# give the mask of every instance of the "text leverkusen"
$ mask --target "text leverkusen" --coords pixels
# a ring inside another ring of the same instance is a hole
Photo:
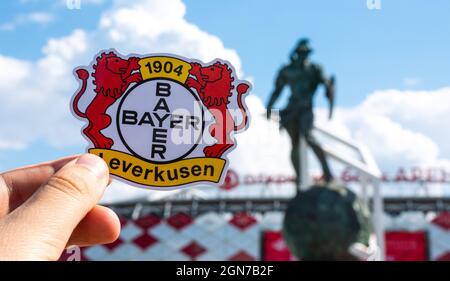
[[[197,182],[219,182],[225,164],[225,160],[218,158],[209,158],[205,157],[184,159],[176,162],[168,163],[150,163],[134,156],[119,151],[106,149],[90,149],[89,152],[103,158],[108,166],[111,173],[116,176],[130,180],[137,183],[163,187],[168,187]]]

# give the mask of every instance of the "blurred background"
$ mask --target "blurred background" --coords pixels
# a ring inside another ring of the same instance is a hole
[[[446,124],[450,123],[450,40],[447,17],[450,1],[437,0],[430,3],[418,0],[376,1],[357,0],[345,1],[242,1],[150,0],[136,1],[114,0],[22,0],[0,2],[0,167],[0,171],[83,152],[87,145],[80,132],[83,125],[70,114],[69,101],[78,85],[72,73],[74,67],[88,64],[99,50],[114,47],[122,54],[167,52],[208,61],[218,57],[231,61],[241,77],[252,82],[254,91],[246,100],[252,115],[252,122],[248,131],[237,136],[238,146],[230,155],[231,167],[224,185],[220,188],[207,186],[168,192],[142,190],[114,181],[101,201],[120,213],[123,226],[120,238],[113,244],[83,249],[83,260],[123,259],[128,260],[293,260],[280,232],[286,203],[295,195],[294,172],[289,162],[290,142],[286,133],[279,130],[277,121],[265,119],[265,106],[278,70],[289,61],[289,54],[300,37],[308,37],[314,50],[312,60],[323,65],[327,75],[334,74],[337,80],[335,117],[329,122],[323,88],[316,94],[316,131],[318,138],[338,156],[331,164],[337,180],[357,193],[375,213],[381,210],[374,222],[378,237],[372,252],[366,249],[366,259],[407,260],[450,260],[450,144],[448,140]],[[313,155],[308,155],[308,175],[312,184],[320,175],[320,170]],[[289,94],[287,89],[276,107],[283,108]],[[382,199],[376,205],[374,197]]]

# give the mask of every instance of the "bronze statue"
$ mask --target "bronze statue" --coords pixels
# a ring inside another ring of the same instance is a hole
[[[320,65],[310,62],[308,58],[312,50],[309,46],[309,39],[301,39],[296,47],[290,56],[291,62],[280,70],[276,79],[275,85],[275,89],[271,96],[267,106],[267,117],[270,118],[272,107],[281,93],[284,86],[289,85],[291,93],[287,107],[280,112],[280,120],[281,126],[285,128],[290,136],[292,145],[291,160],[297,175],[297,184],[300,180],[299,147],[300,138],[302,135],[317,157],[322,167],[324,182],[330,182],[333,178],[330,170],[323,150],[319,144],[311,133],[313,126],[313,97],[315,92],[319,85],[324,85],[329,103],[329,117],[331,120],[334,103],[334,79],[333,75],[329,80],[325,77]]]

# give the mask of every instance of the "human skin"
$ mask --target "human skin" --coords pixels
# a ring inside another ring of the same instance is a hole
[[[97,204],[110,181],[108,169],[104,161],[95,155],[83,154],[16,169],[0,174],[0,260],[57,260],[66,247],[75,245],[82,246],[110,243],[116,240],[120,232],[120,223],[116,214],[110,209]]]

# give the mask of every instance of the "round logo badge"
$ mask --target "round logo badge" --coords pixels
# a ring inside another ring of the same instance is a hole
[[[81,134],[90,142],[87,151],[103,158],[107,164],[112,175],[117,179],[135,186],[152,189],[167,190],[198,184],[212,184],[219,186],[223,183],[228,165],[227,155],[236,145],[234,134],[244,131],[249,126],[249,117],[244,98],[250,89],[250,83],[238,79],[234,70],[230,63],[219,59],[206,63],[169,54],[134,55],[122,56],[114,50],[101,51],[89,66],[76,68],[74,72],[80,83],[80,87],[72,99],[71,108],[74,116],[86,122]],[[90,92],[91,99],[84,97],[86,92]]]

